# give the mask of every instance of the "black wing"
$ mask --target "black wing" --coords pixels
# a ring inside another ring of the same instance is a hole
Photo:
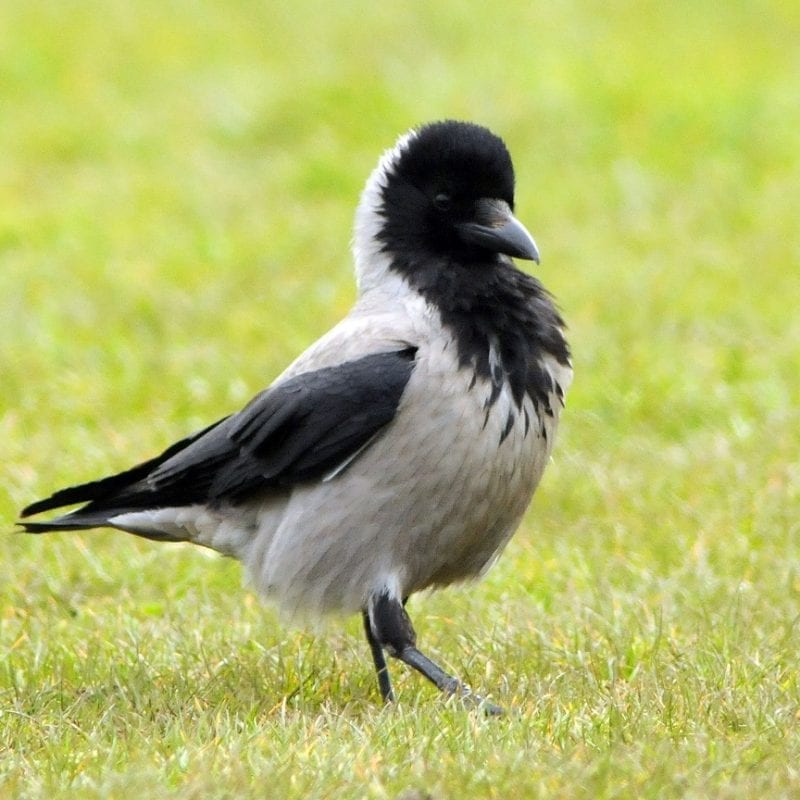
[[[259,394],[243,410],[171,446],[160,455],[118,475],[62,490],[23,509],[23,517],[75,503],[87,503],[82,508],[50,521],[21,523],[28,532],[101,526],[110,516],[130,511],[202,503],[239,502],[258,490],[282,487],[323,478],[350,463],[393,418],[414,366],[416,347],[366,356],[343,364],[297,375]]]

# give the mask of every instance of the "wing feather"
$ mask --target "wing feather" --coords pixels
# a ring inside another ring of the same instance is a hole
[[[85,506],[48,522],[21,523],[31,532],[62,528],[96,527],[117,513],[199,503],[240,502],[259,490],[283,487],[340,475],[393,419],[414,367],[416,348],[410,348],[374,354],[333,366],[298,374],[260,393],[241,411],[173,445],[157,457],[118,474],[100,480],[61,490],[44,500],[31,504],[21,514],[25,517],[62,506],[82,502]]]

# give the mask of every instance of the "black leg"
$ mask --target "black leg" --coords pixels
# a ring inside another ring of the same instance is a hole
[[[382,697],[385,702],[393,702],[395,698],[392,688],[387,663],[381,646],[374,636],[370,623],[368,612],[363,611],[363,622],[367,640],[369,644],[377,675],[380,690]]]
[[[480,696],[474,694],[468,687],[455,677],[450,675],[416,648],[416,635],[409,617],[402,604],[397,600],[387,595],[381,595],[372,599],[369,613],[365,615],[365,625],[377,668],[379,663],[375,653],[377,649],[380,653],[381,662],[385,665],[381,648],[385,648],[391,656],[395,657],[417,670],[447,695],[457,694],[470,703],[480,707],[488,714],[494,715],[504,713],[502,708],[483,700]]]

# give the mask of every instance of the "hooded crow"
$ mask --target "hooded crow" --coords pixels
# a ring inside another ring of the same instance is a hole
[[[481,575],[488,568],[516,530],[547,464],[572,371],[563,322],[544,286],[515,267],[512,258],[539,261],[535,240],[513,215],[515,179],[511,159],[502,139],[472,123],[443,120],[407,132],[382,157],[366,183],[355,217],[354,254],[359,298],[346,318],[304,352],[265,390],[239,411],[172,445],[160,455],[119,474],[62,490],[22,510],[23,517],[79,503],[81,507],[49,520],[20,523],[30,533],[108,527],[158,541],[189,541],[239,559],[256,589],[289,613],[360,612],[384,699],[393,699],[385,652],[415,668],[446,694],[459,694],[498,713],[419,650],[405,603],[413,593]]]

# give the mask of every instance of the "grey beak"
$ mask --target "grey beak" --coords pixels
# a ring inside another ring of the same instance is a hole
[[[475,221],[460,223],[456,227],[462,240],[468,243],[480,246],[494,252],[539,263],[539,251],[533,238],[527,230],[514,216],[506,202],[494,199],[483,199],[477,202]]]

